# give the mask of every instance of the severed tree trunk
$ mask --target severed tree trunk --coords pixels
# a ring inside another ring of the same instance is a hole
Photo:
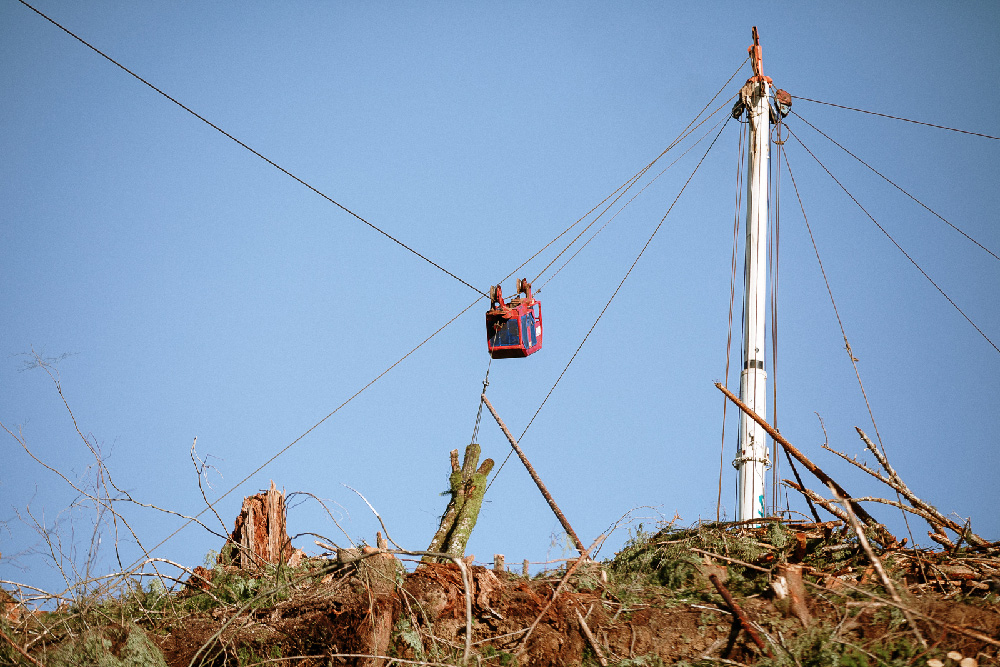
[[[440,526],[426,550],[432,552],[443,552],[458,557],[463,556],[471,533],[477,521],[486,487],[487,477],[494,464],[493,459],[487,459],[477,468],[481,447],[473,442],[466,448],[463,464],[459,467],[457,449],[450,452],[450,458],[452,471],[449,477],[451,499],[441,520]],[[426,562],[433,562],[433,557],[425,556],[422,560]]]
[[[231,564],[244,569],[262,566],[266,564],[285,564],[293,551],[286,527],[285,497],[283,492],[278,491],[272,481],[269,489],[258,494],[244,498],[241,511],[236,520],[234,530],[230,536],[219,560],[225,564],[227,553],[231,554],[228,559]]]

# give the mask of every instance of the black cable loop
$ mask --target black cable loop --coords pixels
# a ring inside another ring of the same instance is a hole
[[[483,398],[489,385],[489,375],[493,358],[491,353],[484,379],[482,384],[483,386],[480,398],[478,410],[472,435],[470,442],[475,444],[480,425],[483,408]],[[494,333],[493,340],[494,347],[499,333],[499,329]]]

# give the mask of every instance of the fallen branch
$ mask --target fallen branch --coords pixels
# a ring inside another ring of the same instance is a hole
[[[820,506],[827,511],[837,517],[845,523],[849,522],[847,515],[844,511],[836,507],[829,501],[807,488],[802,487],[790,480],[782,480],[783,484],[797,491]]]
[[[913,617],[909,612],[884,569],[881,562],[872,549],[858,521],[851,508],[851,504],[842,499],[831,484],[831,490],[847,512],[850,522],[859,542],[871,561],[890,596],[903,612],[914,634],[924,649],[928,648],[927,642],[922,635]]]
[[[580,553],[585,555],[584,546],[564,515],[559,508],[522,450],[484,393],[481,397],[483,401],[500,427],[543,496]]]
[[[964,528],[954,521],[941,514],[936,508],[917,497],[903,481],[889,463],[886,457],[880,453],[878,449],[870,439],[860,428],[855,428],[863,442],[879,463],[888,474],[891,481],[887,483],[909,501],[913,506],[922,510],[932,516],[941,524],[962,536]],[[965,538],[969,543],[978,546],[988,543],[982,538],[969,531]]]
[[[205,642],[199,648],[192,657],[188,667],[194,667],[199,656],[233,623],[262,598],[280,592],[297,584],[303,580],[333,572],[348,564],[352,564],[368,558],[386,554],[393,555],[427,556],[450,559],[456,564],[462,575],[466,606],[466,638],[462,664],[467,664],[471,653],[472,619],[472,591],[467,567],[462,559],[453,557],[448,554],[397,549],[373,549],[369,551],[356,553],[342,560],[340,558],[329,565],[316,571],[308,572],[294,579],[282,582],[271,588],[262,591],[246,602]],[[347,657],[371,657],[363,654],[343,654]],[[416,664],[443,664],[441,663],[412,663]]]
[[[37,667],[44,667],[44,665],[31,656],[19,646],[0,628],[0,636],[6,641],[21,655]]]
[[[584,634],[591,646],[600,664],[604,667],[608,667],[608,662],[600,648],[596,639],[592,633],[583,616],[578,609],[576,611],[577,619]]]
[[[743,609],[736,602],[728,590],[713,572],[708,578],[733,612],[740,624],[760,650],[767,654],[767,656],[773,658],[773,654],[769,647],[765,644],[751,624]]]
[[[851,502],[854,512],[867,524],[878,533],[883,546],[895,545],[897,541],[893,535],[881,524],[868,514],[864,508],[854,502],[850,495],[835,481],[789,442],[775,429],[720,383],[715,383],[716,387],[726,395],[732,402],[757,423],[779,444],[792,456],[800,462],[813,474],[825,484],[832,485],[841,496]]]
[[[765,573],[771,573],[770,569],[751,564],[746,562],[693,547],[689,547],[689,550],[714,558],[716,558]]]
[[[948,623],[935,618],[905,605],[884,598],[860,587],[851,584],[841,579],[837,584],[852,591],[866,596],[880,603],[900,609],[948,631],[958,633],[996,647],[1000,647],[999,641],[973,629]],[[804,583],[815,588],[837,595],[843,595],[839,591],[833,588],[804,579]]]

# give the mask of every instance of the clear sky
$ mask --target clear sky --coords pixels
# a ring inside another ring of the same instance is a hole
[[[217,503],[229,531],[243,497],[269,485],[322,498],[351,539],[372,542],[379,525],[353,487],[377,508],[395,540],[408,549],[426,548],[447,500],[448,451],[469,444],[487,364],[482,300],[315,430],[313,426],[475,300],[478,293],[373,230],[136,80],[15,0],[0,2],[0,307],[0,418],[41,460],[75,482],[92,474],[93,459],[45,372],[27,368],[31,350],[52,360],[80,430],[100,447],[115,483],[138,501],[190,516],[206,509],[190,457],[191,442],[212,465],[204,491],[214,501],[293,441],[283,454]],[[37,8],[234,137],[483,292],[603,200],[665,149],[745,60],[752,25],[759,26],[766,75],[795,95],[1000,137],[997,3],[604,3],[37,2]],[[524,437],[524,449],[582,540],[588,543],[630,510],[647,525],[678,514],[683,525],[716,517],[723,399],[712,382],[724,379],[740,126],[731,121]],[[986,538],[1000,540],[997,376],[1000,353],[964,319],[791,138],[787,153],[887,453],[916,494],[963,519]],[[869,462],[853,426],[874,432],[787,175],[782,172],[778,364],[777,423],[783,434],[857,496],[892,492],[819,447],[823,442]],[[537,279],[546,326],[543,351],[525,360],[498,360],[490,368],[489,397],[514,434],[520,436],[727,117],[725,108],[655,166],[650,177],[691,147],[555,277],[562,259]],[[793,109],[996,254],[1000,254],[1000,142],[796,100]],[[1000,344],[999,262],[792,116],[787,124],[992,342]],[[0,577],[58,590],[60,583],[30,518],[59,531],[65,552],[84,562],[94,512],[67,510],[78,494],[4,432],[0,473]],[[509,562],[562,557],[561,528],[515,457],[493,482],[468,550],[483,562],[502,552]],[[194,567],[222,542],[203,528],[188,526],[153,553]],[[343,545],[347,539],[317,502],[298,494],[288,517],[290,533],[316,533]],[[117,505],[149,549],[183,524],[176,516],[121,503]],[[729,410],[723,466],[723,514],[735,514],[735,411]],[[501,461],[510,450],[497,425],[485,414],[478,437],[485,455]],[[534,279],[576,228],[516,275]],[[97,569],[114,569],[114,534],[103,533]],[[908,535],[897,510],[871,507],[900,537]],[[711,108],[726,102],[752,72],[744,66]],[[119,550],[126,566],[140,554],[120,528]],[[623,526],[600,554],[607,557],[629,537]],[[917,543],[930,545],[923,522],[910,520]],[[317,552],[310,534],[295,545]]]

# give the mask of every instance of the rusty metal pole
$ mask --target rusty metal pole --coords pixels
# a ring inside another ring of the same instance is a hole
[[[515,439],[510,432],[486,396],[482,394],[481,398],[500,427],[543,496],[580,553],[585,553],[585,548],[566,518],[561,511]]]

